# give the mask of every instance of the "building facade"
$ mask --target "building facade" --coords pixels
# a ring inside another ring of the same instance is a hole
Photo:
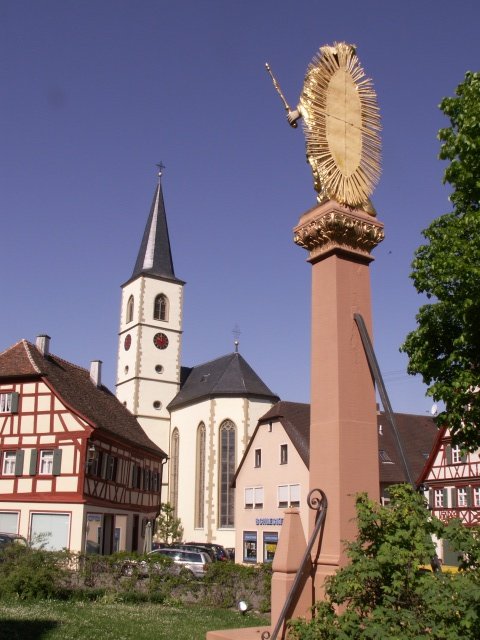
[[[310,405],[306,404],[280,401],[271,408],[259,421],[235,475],[234,482],[236,490],[236,533],[235,556],[238,562],[251,563],[272,561],[286,508],[298,508],[306,537],[308,530],[308,517],[309,469],[311,464],[309,448],[310,428]],[[431,418],[407,414],[395,414],[395,422],[411,474],[415,477],[419,476],[435,440],[437,429]],[[407,481],[391,425],[385,414],[377,413],[378,439],[378,457],[381,499],[383,503],[388,502],[388,486]]]
[[[34,544],[44,544],[47,548],[106,554],[122,550],[142,550],[146,524],[155,519],[160,507],[162,477],[166,454],[147,437],[134,417],[101,383],[101,362],[93,361],[89,372],[50,353],[48,336],[38,336],[36,346],[23,339],[0,355],[0,530],[22,534]]]
[[[448,429],[440,429],[430,455],[420,476],[419,481],[425,488],[425,495],[432,513],[441,520],[445,522],[453,518],[459,518],[465,526],[478,526],[480,522],[480,450],[470,453],[462,453],[461,447],[452,444],[451,437]],[[437,544],[437,553],[440,559],[446,564],[457,565],[457,553],[449,547],[448,541],[440,540]]]

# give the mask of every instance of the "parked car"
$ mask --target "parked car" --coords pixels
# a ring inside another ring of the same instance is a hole
[[[166,548],[162,548],[154,550],[148,554],[149,559],[156,556],[163,556],[171,558],[173,562],[178,568],[179,570],[184,569],[191,572],[196,577],[203,577],[207,570],[208,566],[212,561],[208,553],[200,551],[196,551],[184,549]]]
[[[212,550],[215,555],[216,560],[225,561],[229,560],[229,556],[226,551],[224,547],[215,543],[199,542],[200,543],[190,542],[186,545],[194,545],[203,546],[208,548]]]
[[[207,546],[199,543],[182,543],[173,545],[173,548],[178,549],[189,551],[194,551],[206,553],[208,554],[213,562],[217,561],[217,557],[215,552],[213,548]]]
[[[27,546],[27,540],[22,536],[18,534],[10,533],[6,533],[0,532],[0,550],[11,544],[17,544],[23,546]]]

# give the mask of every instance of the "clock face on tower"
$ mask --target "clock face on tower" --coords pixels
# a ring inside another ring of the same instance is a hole
[[[156,348],[161,349],[166,349],[169,343],[168,337],[163,333],[159,332],[161,333],[156,333],[153,338],[153,341]]]

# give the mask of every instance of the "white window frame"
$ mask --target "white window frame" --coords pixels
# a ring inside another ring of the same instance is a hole
[[[47,450],[41,450],[39,459],[38,472],[39,475],[53,475],[53,466],[54,452],[52,448]]]
[[[287,484],[283,485],[278,485],[277,490],[277,504],[278,508],[288,508],[295,507],[295,508],[300,506],[300,484]]]
[[[480,507],[480,487],[475,487],[473,490],[473,494],[474,506],[476,507]]]
[[[261,448],[257,448],[254,452],[254,467],[259,469],[262,465],[262,452]]]
[[[18,404],[17,400],[14,404],[13,398],[14,400],[14,393],[16,398],[18,398],[18,394],[15,392],[9,392],[5,393],[0,393],[0,413],[13,413],[17,411],[16,407]]]
[[[245,487],[244,494],[244,503],[245,509],[252,509],[263,508],[264,500],[264,490],[263,486],[258,486],[254,487]]]
[[[30,514],[30,525],[31,539],[34,546],[40,546],[48,550],[60,550],[64,548],[69,548],[71,520],[71,514],[63,512],[42,512],[32,511]]]
[[[461,450],[459,445],[455,445],[457,446],[452,447],[451,451],[452,459],[452,464],[458,464],[462,462]]]
[[[460,507],[467,507],[468,505],[468,493],[466,488],[461,488],[457,489],[457,506]]]
[[[445,506],[444,503],[444,490],[442,489],[435,489],[434,494],[434,504],[435,508],[441,508]]]
[[[16,451],[11,450],[7,450],[3,452],[2,467],[2,475],[7,476],[11,476],[15,475],[16,461]]]
[[[288,464],[288,444],[286,443],[282,443],[284,444],[280,444],[280,464],[283,465]]]

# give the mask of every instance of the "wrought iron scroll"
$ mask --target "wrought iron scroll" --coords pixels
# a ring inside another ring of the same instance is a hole
[[[354,319],[357,325],[371,372],[375,380],[384,409],[393,431],[398,451],[400,457],[407,481],[415,488],[416,488],[405,454],[397,427],[394,415],[386,389],[370,338],[362,315],[358,313],[354,313]]]
[[[328,501],[324,492],[320,489],[313,489],[308,493],[307,502],[309,508],[316,511],[315,522],[315,526],[307,546],[300,565],[289,593],[276,624],[271,635],[268,631],[264,631],[261,636],[261,640],[277,640],[277,636],[284,625],[289,613],[297,601],[308,570],[311,563],[311,553],[316,540],[319,535],[322,531],[326,516],[328,505]]]

